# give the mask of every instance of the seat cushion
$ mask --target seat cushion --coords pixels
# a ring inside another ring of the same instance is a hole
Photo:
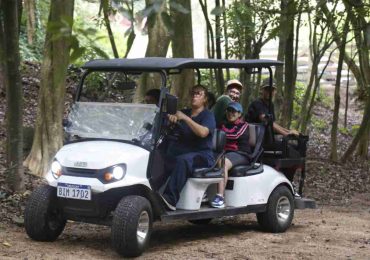
[[[195,169],[192,174],[192,178],[218,178],[223,177],[223,173],[222,169],[218,168],[197,168],[199,169]]]
[[[263,165],[261,164],[256,164],[254,165],[242,165],[234,167],[229,173],[229,176],[232,177],[243,177],[255,175],[263,172]]]

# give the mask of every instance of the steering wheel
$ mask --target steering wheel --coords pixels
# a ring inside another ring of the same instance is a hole
[[[179,138],[182,134],[181,127],[179,122],[173,123],[172,123],[167,120],[165,130],[166,131],[165,135],[167,138],[167,139],[175,141],[179,139]]]

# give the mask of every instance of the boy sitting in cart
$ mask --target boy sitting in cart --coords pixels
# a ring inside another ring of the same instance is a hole
[[[228,177],[228,173],[231,168],[240,165],[247,165],[250,163],[250,159],[247,155],[251,153],[251,149],[249,145],[249,137],[248,124],[244,121],[242,117],[243,113],[243,109],[240,103],[236,102],[232,102],[228,104],[225,112],[227,121],[221,125],[220,129],[226,133],[225,157],[224,178],[218,185],[218,193],[211,202],[211,206],[217,208],[225,208],[224,197],[225,187]]]

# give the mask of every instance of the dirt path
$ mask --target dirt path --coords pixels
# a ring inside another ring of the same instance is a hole
[[[296,211],[293,224],[287,232],[282,234],[271,234],[260,231],[253,215],[217,220],[206,226],[197,226],[185,222],[155,223],[150,248],[143,254],[142,259],[369,259],[370,255],[370,194],[363,194],[354,197],[348,207],[340,207],[322,206],[315,210]],[[110,246],[110,230],[106,227],[76,223],[68,223],[66,229],[56,242],[44,243],[29,240],[22,227],[1,223],[0,228],[0,259],[118,259],[119,257]]]

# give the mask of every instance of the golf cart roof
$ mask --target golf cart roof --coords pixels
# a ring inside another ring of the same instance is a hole
[[[178,70],[185,69],[229,68],[264,68],[283,65],[283,62],[274,60],[264,60],[260,59],[248,60],[232,60],[210,59],[177,58],[151,57],[146,58],[126,59],[99,59],[90,61],[84,64],[83,68],[90,70],[114,70],[118,71],[122,70],[129,71],[156,71],[178,69]]]

